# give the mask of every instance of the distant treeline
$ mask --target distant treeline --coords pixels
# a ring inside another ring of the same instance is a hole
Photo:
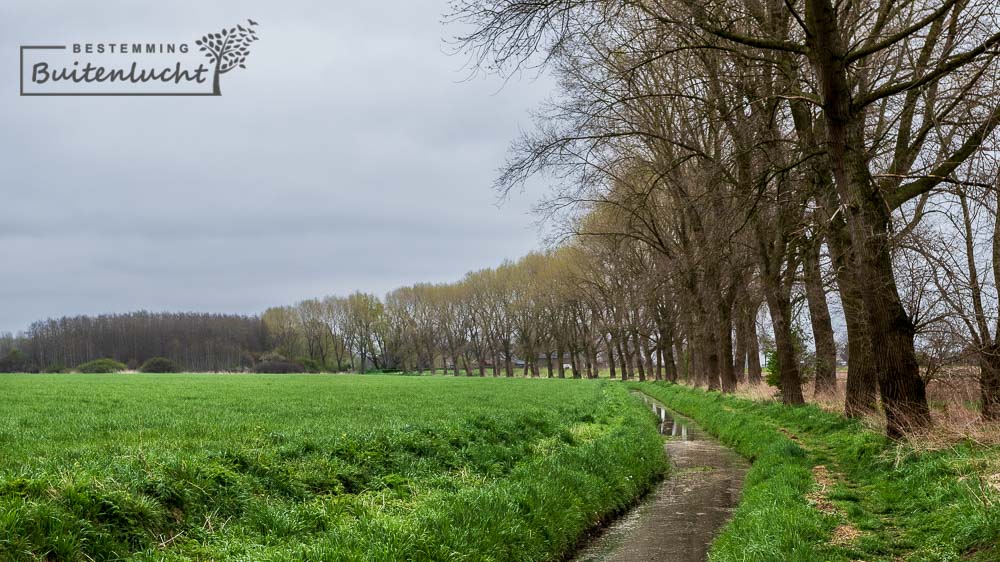
[[[25,333],[0,335],[0,372],[60,371],[100,358],[111,358],[135,368],[153,357],[167,357],[188,371],[243,371],[251,368],[267,349],[268,339],[266,328],[259,317],[251,316],[190,313],[154,313],[142,311],[134,313],[68,317],[34,322]]]

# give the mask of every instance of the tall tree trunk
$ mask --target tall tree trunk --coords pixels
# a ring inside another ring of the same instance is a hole
[[[676,355],[678,362],[677,377],[690,383],[691,367],[691,359],[690,357],[688,339],[679,337],[674,340],[675,355]]]
[[[673,330],[673,323],[671,319],[660,324],[658,328],[658,333],[657,346],[660,353],[659,360],[663,367],[663,379],[673,382],[677,381],[677,368],[674,355],[674,344],[675,334]]]
[[[616,377],[616,365],[614,349],[614,337],[609,334],[606,339],[608,363],[609,365],[609,378],[613,381]]]
[[[734,369],[734,359],[732,329],[731,314],[731,308],[728,313],[720,315],[720,320],[718,324],[720,348],[719,350],[720,360],[720,374],[721,390],[726,393],[730,393],[735,392],[737,383],[736,375]],[[720,313],[725,312],[720,309]]]
[[[619,338],[617,342],[616,341],[620,361],[622,368],[622,380],[628,380],[632,379],[632,366],[624,351],[623,347],[622,338]]]
[[[665,340],[661,350],[662,350],[666,381],[677,382],[678,380],[678,369],[674,355],[674,350],[675,344],[672,337]]]
[[[734,372],[738,383],[744,383],[748,380],[746,371],[747,365],[747,349],[748,345],[747,322],[744,314],[738,314],[735,323],[736,340],[734,364]]]
[[[879,375],[879,390],[885,412],[887,436],[895,438],[910,430],[929,426],[931,421],[925,386],[920,376],[914,345],[915,329],[900,300],[892,269],[889,230],[891,223],[890,208],[872,178],[867,163],[868,155],[864,140],[866,115],[852,105],[852,90],[848,79],[847,52],[836,10],[830,0],[806,0],[805,19],[811,32],[808,37],[812,65],[818,78],[828,139],[827,148],[839,197],[847,212],[849,229],[856,254],[856,274],[867,314],[869,333]]]
[[[779,379],[780,389],[783,403],[791,405],[804,404],[804,399],[801,388],[801,380],[794,345],[791,322],[791,307],[790,298],[780,289],[769,289],[767,293],[767,300],[775,336],[776,352],[778,357]]]
[[[646,381],[646,376],[645,361],[647,354],[643,341],[639,334],[637,329],[633,329],[633,335],[636,364],[639,381]]]
[[[689,354],[690,368],[690,375],[687,382],[694,386],[699,386],[703,384],[703,377],[699,374],[705,372],[705,356],[697,347],[693,342],[689,342],[686,347]]]
[[[711,322],[707,322],[705,327],[704,352],[703,376],[709,390],[721,390],[721,385],[720,374],[721,368],[720,353],[720,342],[715,329],[711,326]]]
[[[836,273],[837,283],[843,309],[848,339],[847,347],[848,363],[845,403],[845,415],[853,419],[876,413],[876,401],[878,386],[878,375],[873,354],[864,304],[858,284],[855,279],[855,271],[852,267],[853,253],[846,225],[838,215],[834,216],[837,206],[837,198],[831,195],[826,202],[826,214],[834,217],[827,220],[829,227],[827,240]]]
[[[626,360],[628,367],[629,379],[638,378],[638,367],[641,367],[636,361],[636,356],[638,352],[636,348],[635,343],[628,332],[623,337],[622,342],[623,349],[626,355],[625,361]]]
[[[816,396],[833,396],[836,392],[836,346],[831,319],[820,267],[820,242],[818,238],[808,242],[803,251],[803,264],[804,282],[816,352],[815,369],[815,387],[814,392]]]
[[[829,158],[814,160],[812,171],[815,190],[819,195],[817,216],[819,224],[827,225],[826,241],[831,257],[843,308],[848,339],[847,349],[848,361],[848,371],[846,384],[845,415],[854,418],[875,413],[878,375],[872,351],[867,315],[859,283],[855,278],[857,271],[851,237],[841,206],[841,201],[834,183],[834,175]],[[820,147],[810,110],[804,103],[793,101],[791,105],[798,135],[805,143],[816,148]]]

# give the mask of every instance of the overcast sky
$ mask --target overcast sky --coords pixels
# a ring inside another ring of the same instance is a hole
[[[506,83],[485,77],[464,82],[463,58],[448,55],[443,39],[458,31],[440,24],[447,5],[443,0],[386,0],[379,3],[307,0],[264,1],[5,0],[0,7],[0,33],[7,56],[0,58],[0,86],[7,99],[0,107],[3,176],[0,206],[0,331],[16,331],[43,317],[145,309],[250,313],[312,297],[363,290],[379,293],[419,281],[443,282],[538,248],[538,234],[527,210],[540,193],[538,185],[498,208],[491,183],[513,137],[531,125],[529,112],[548,95],[550,81],[528,77]],[[261,40],[254,44],[246,68],[222,76],[222,97],[166,98],[112,97],[18,97],[18,45],[143,41],[190,42],[205,33],[251,19],[258,21]]]

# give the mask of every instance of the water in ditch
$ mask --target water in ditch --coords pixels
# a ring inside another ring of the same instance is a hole
[[[706,559],[709,545],[738,503],[744,477],[750,466],[743,458],[706,434],[690,420],[670,411],[661,403],[644,394],[636,393],[659,419],[660,433],[665,436],[665,449],[670,461],[670,473],[640,504],[589,541],[574,559],[578,562],[614,561],[623,562],[653,561],[676,562],[701,561]]]

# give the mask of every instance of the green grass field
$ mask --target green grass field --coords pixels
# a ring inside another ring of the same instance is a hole
[[[189,375],[0,375],[3,412],[0,428],[0,560],[541,560],[562,558],[591,527],[624,508],[653,483],[665,469],[662,442],[653,423],[636,423],[650,416],[619,384],[598,381],[342,376]]]

